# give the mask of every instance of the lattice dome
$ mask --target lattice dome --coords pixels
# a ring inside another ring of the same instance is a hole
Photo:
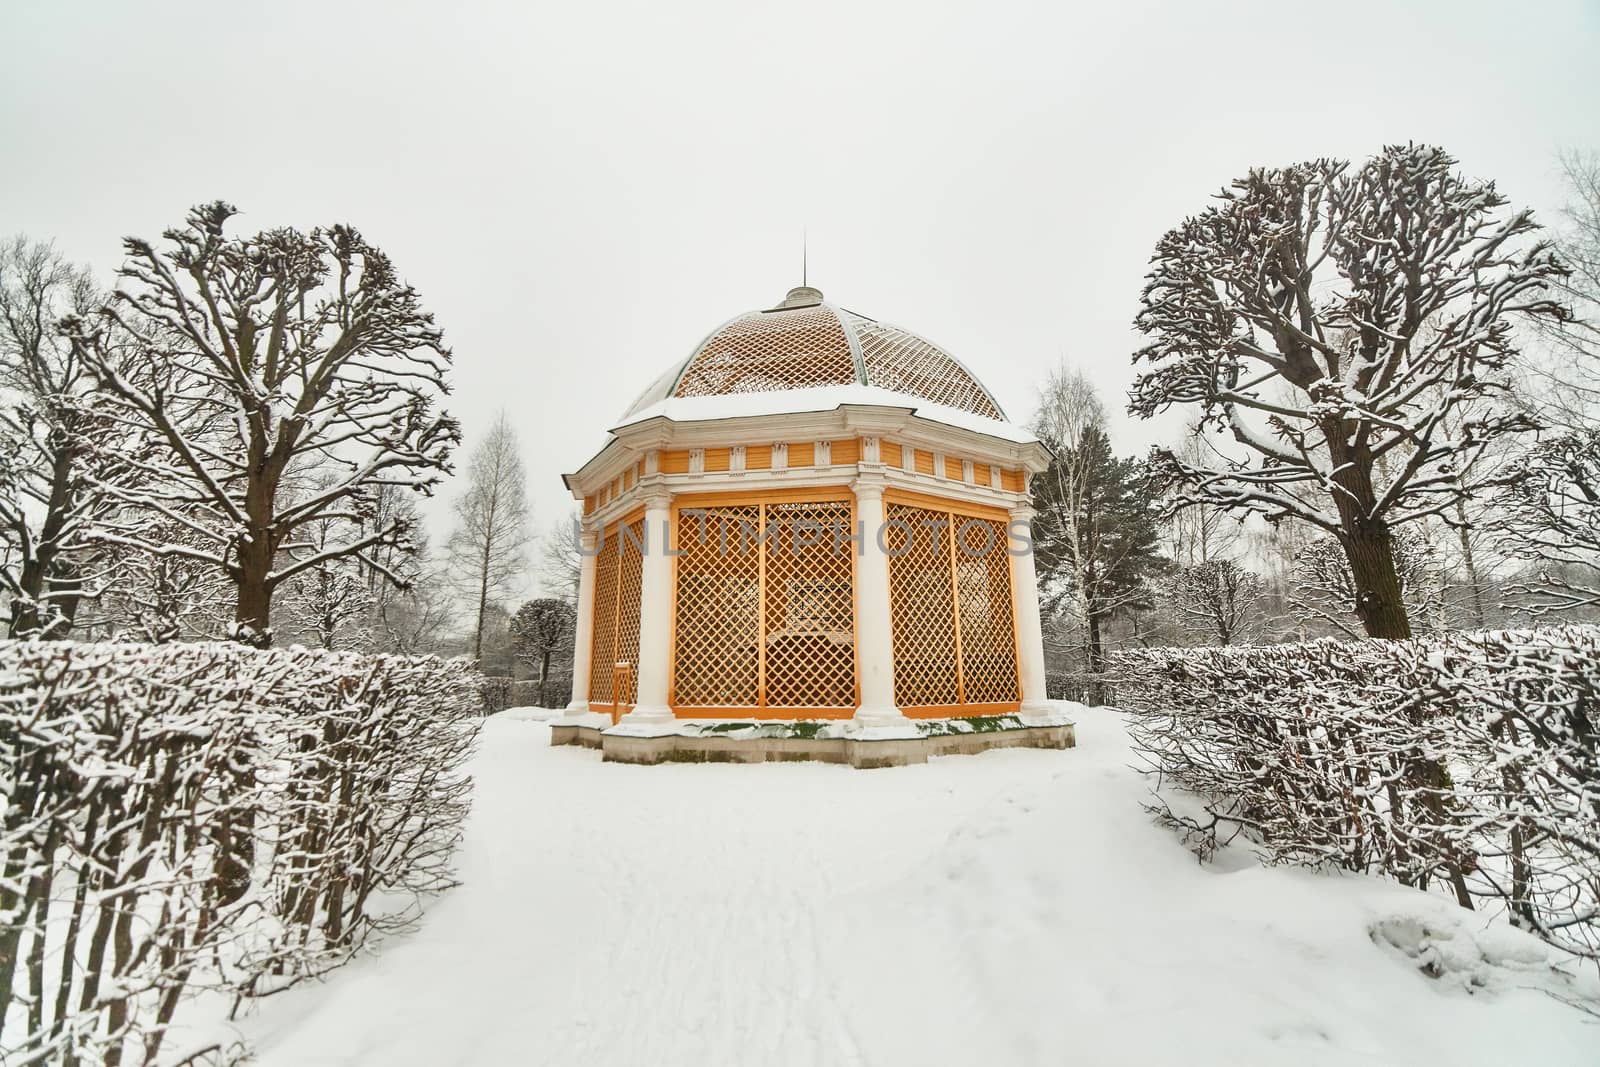
[[[912,397],[1000,422],[1006,418],[995,399],[962,364],[942,348],[907,330],[826,303],[820,290],[804,286],[792,289],[778,307],[741,314],[715,330],[685,360],[651,386],[628,410],[625,420],[666,399],[865,385]]]

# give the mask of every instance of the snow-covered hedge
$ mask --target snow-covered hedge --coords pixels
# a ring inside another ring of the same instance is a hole
[[[1175,783],[1205,799],[1206,816],[1180,815],[1164,804],[1158,809],[1205,853],[1223,836],[1243,829],[1269,860],[1380,873],[1419,887],[1442,884],[1466,907],[1487,897],[1504,904],[1517,924],[1568,950],[1600,960],[1600,626],[1436,635],[1409,641],[1333,641],[1258,647],[1137,649],[1113,655],[1119,705],[1129,712],[1135,746],[1164,782]]]
[[[567,707],[571,698],[572,681],[570,677],[553,677],[543,682],[533,679],[516,681],[512,684],[510,698],[512,707],[536,707],[557,709]]]
[[[137,645],[0,642],[0,785],[4,798],[0,887],[0,1046],[15,1053],[9,1063],[151,1063],[197,1055],[213,1063],[230,1060],[243,1050],[163,1047],[165,1032],[186,992],[210,988],[235,996],[261,995],[345,961],[371,933],[400,927],[414,916],[419,895],[452,885],[451,859],[467,809],[469,782],[462,772],[481,714],[476,673],[462,661],[295,650],[262,652],[230,644]]]
[[[494,675],[479,675],[478,686],[484,714],[493,714],[505,710],[512,705],[514,686],[513,680],[510,676]]]

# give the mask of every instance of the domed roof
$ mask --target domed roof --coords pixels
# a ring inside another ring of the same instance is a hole
[[[942,348],[911,332],[829,304],[818,289],[803,286],[791,290],[779,307],[740,314],[714,331],[686,358],[639,396],[624,417],[624,422],[655,404],[671,399],[828,388],[859,385],[916,398],[1001,423],[1006,418],[995,399],[962,364]]]

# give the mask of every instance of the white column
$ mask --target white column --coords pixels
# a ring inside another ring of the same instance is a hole
[[[588,693],[591,670],[594,589],[596,565],[597,531],[586,524],[579,535],[580,552],[580,570],[576,610],[571,701],[566,710],[568,718],[581,717],[589,712]]]
[[[621,721],[635,726],[672,723],[675,719],[668,703],[670,660],[670,642],[673,600],[670,516],[670,493],[658,488],[649,492],[645,499],[645,544],[642,562],[640,616],[640,638],[637,671],[637,694],[635,706]]]
[[[861,689],[861,702],[854,715],[855,722],[866,727],[909,725],[903,713],[894,703],[893,648],[888,566],[888,558],[880,545],[885,514],[883,499],[884,477],[880,474],[862,474],[853,483],[856,519],[862,534],[855,571],[856,637]]]
[[[1018,630],[1016,637],[1018,643],[1021,696],[1021,711],[1025,714],[1046,714],[1051,710],[1046,696],[1046,679],[1037,583],[1031,533],[1024,544],[1018,537],[1008,537],[1008,549],[1012,563],[1011,572],[1013,597]],[[1010,509],[1009,516],[1012,524],[1021,524],[1024,530],[1031,531],[1031,522],[1035,513],[1031,506],[1024,504]]]

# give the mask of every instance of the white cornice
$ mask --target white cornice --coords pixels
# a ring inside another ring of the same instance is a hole
[[[801,441],[845,438],[870,435],[988,465],[1019,467],[1035,474],[1049,467],[1049,452],[1037,441],[1018,442],[925,418],[909,407],[845,404],[829,411],[770,414],[678,423],[661,415],[618,428],[603,449],[563,481],[578,499],[610,482],[645,454],[662,448],[721,447],[772,441]],[[715,479],[716,473],[695,475],[700,479]],[[951,484],[948,479],[936,479],[942,484]]]
[[[639,508],[647,498],[665,491],[673,496],[711,492],[764,491],[851,485],[864,479],[890,489],[899,489],[986,505],[1010,511],[1029,504],[1029,495],[905,470],[881,464],[860,463],[778,470],[730,471],[693,474],[648,476],[633,488],[585,518],[590,525],[606,525]]]

